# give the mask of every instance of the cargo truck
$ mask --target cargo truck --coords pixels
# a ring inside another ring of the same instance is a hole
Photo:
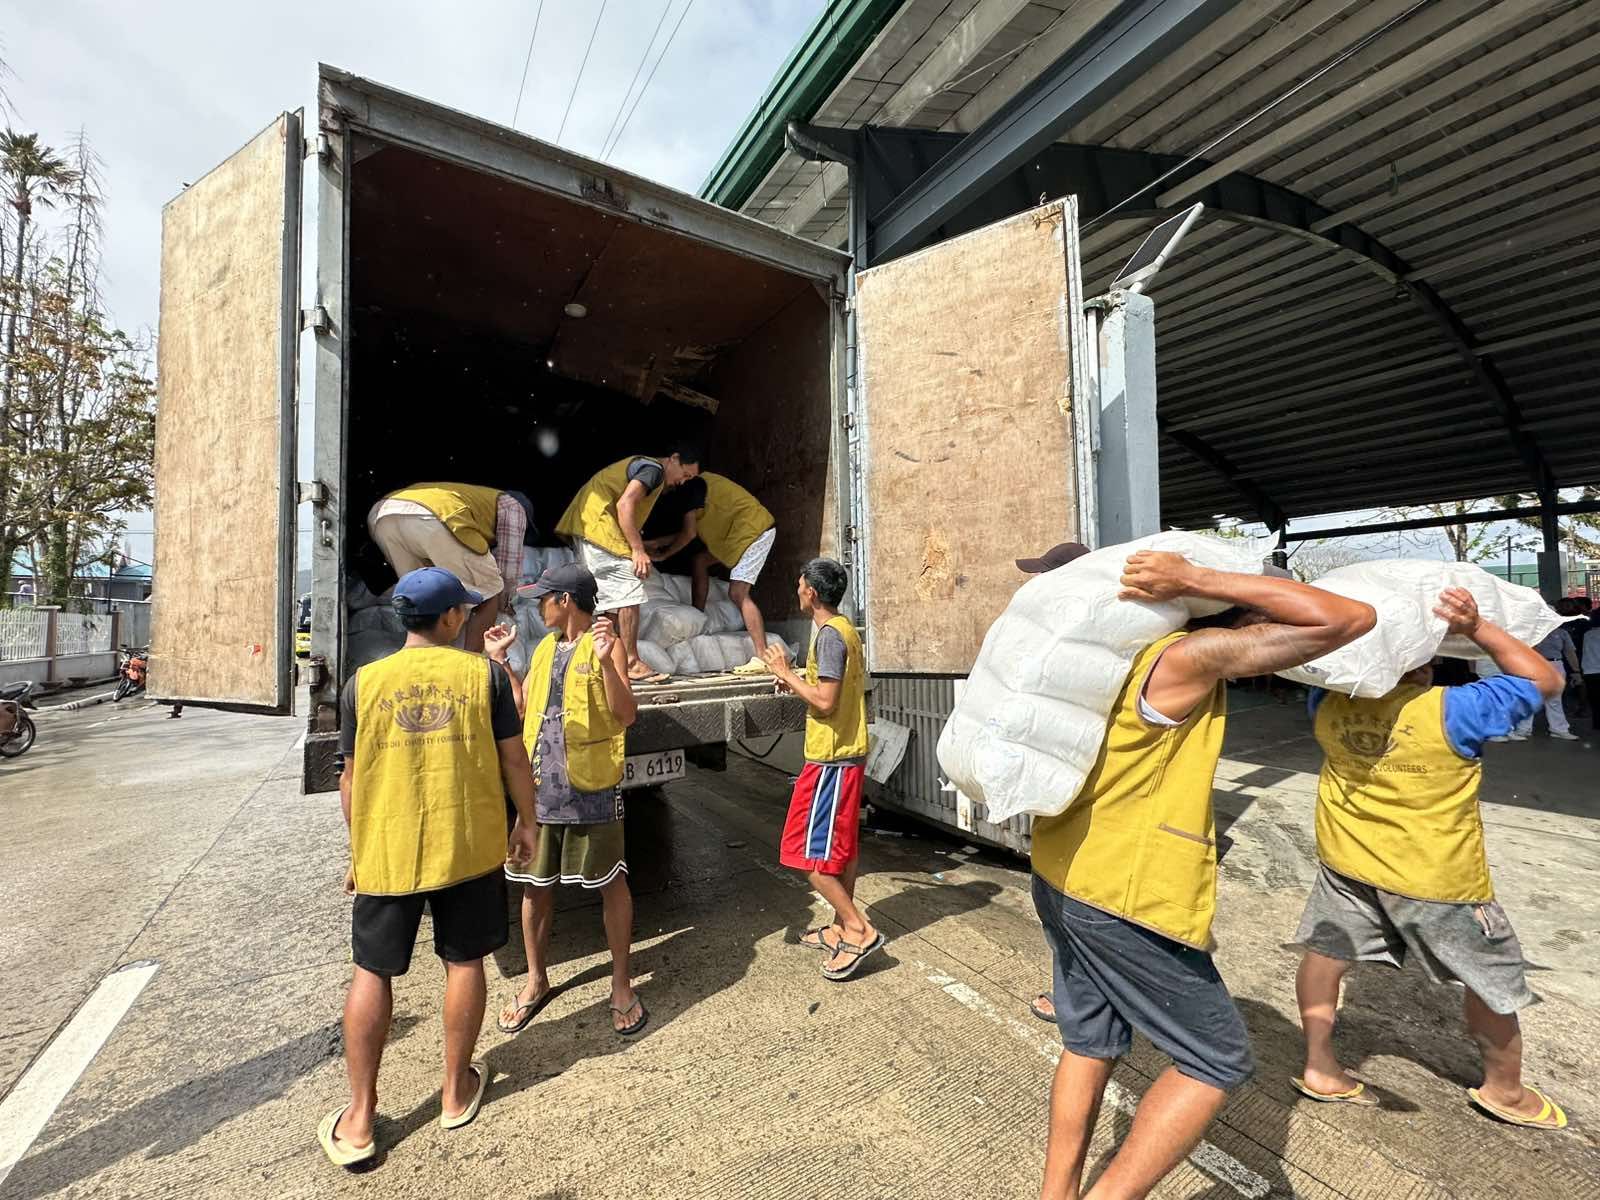
[[[852,571],[848,610],[863,630],[875,688],[910,697],[923,687],[945,694],[967,671],[988,625],[1019,582],[1012,559],[1069,538],[1094,540],[1093,420],[1073,420],[1093,371],[1084,335],[1075,203],[1067,198],[858,274],[846,255],[532,137],[323,66],[314,121],[290,111],[168,203],[163,215],[156,488],[157,569],[163,582],[152,635],[151,695],[168,702],[290,714],[298,684],[308,689],[305,788],[334,786],[340,685],[349,673],[346,594],[359,577],[367,510],[380,495],[419,479],[450,479],[525,490],[546,530],[590,471],[626,455],[652,452],[683,428],[703,432],[707,466],[743,483],[775,514],[779,536],[756,595],[778,627],[804,637],[793,592],[800,565],[817,553],[840,557]],[[646,689],[627,748],[640,770],[675,775],[685,752],[799,729],[804,708],[765,679],[684,679]],[[310,657],[295,665],[296,525],[309,523],[312,588]],[[302,338],[314,341],[309,467],[297,475],[297,401]],[[302,190],[314,194],[315,228],[301,231]],[[302,252],[314,262],[314,285],[301,292]]]

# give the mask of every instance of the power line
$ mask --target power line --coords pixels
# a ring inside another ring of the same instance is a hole
[[[529,42],[521,81],[519,87],[511,125],[514,130],[516,126],[530,65],[539,26],[542,15],[543,0],[539,0],[532,32]]]
[[[1429,0],[1418,0],[1407,9],[1337,56],[1317,71],[1257,110],[1155,179],[1106,209],[1082,226],[1085,231],[1146,192],[1151,190],[1205,156],[1210,150],[1231,137],[1347,60],[1406,19],[1426,4]]]
[[[602,142],[601,152],[603,157],[605,148],[610,142],[612,134],[615,130],[640,75],[671,8],[674,0],[667,0],[660,18],[645,49],[634,75],[631,80],[611,124]]]
[[[671,46],[689,11],[693,7],[695,0],[688,0],[661,52],[639,92],[633,104],[611,144],[610,149],[602,149],[602,161],[619,144],[632,117],[637,110],[644,95]]]
[[[556,143],[559,145],[577,91],[585,70],[608,0],[602,0],[593,29],[570,94],[556,138]]]

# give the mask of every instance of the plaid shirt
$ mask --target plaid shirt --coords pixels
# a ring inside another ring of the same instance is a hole
[[[493,553],[506,588],[513,589],[521,583],[523,542],[527,525],[526,512],[518,501],[503,491],[498,497],[496,513],[496,542]]]

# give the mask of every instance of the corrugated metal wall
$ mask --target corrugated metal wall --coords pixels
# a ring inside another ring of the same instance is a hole
[[[970,821],[962,822],[955,791],[942,789],[936,751],[938,737],[954,705],[957,676],[874,674],[872,696],[874,717],[909,727],[912,732],[904,759],[882,791],[887,804],[975,839],[1027,853],[1032,819],[1025,816],[997,825],[983,819],[982,805],[973,805]]]

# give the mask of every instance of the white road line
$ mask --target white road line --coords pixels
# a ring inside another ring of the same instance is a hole
[[[28,1150],[66,1096],[158,969],[158,963],[133,963],[105,977],[97,989],[27,1071],[0,1105],[0,1185]]]
[[[927,980],[960,1004],[1002,1028],[1053,1063],[1059,1061],[1061,1050],[1059,1043],[1040,1035],[1034,1025],[1003,1014],[974,989],[945,974],[934,973],[926,976]],[[1270,1195],[1272,1189],[1268,1181],[1235,1158],[1207,1141],[1202,1141],[1189,1156],[1191,1162],[1208,1175],[1228,1185],[1248,1200],[1260,1200]],[[1133,1114],[1139,1098],[1113,1080],[1106,1085],[1105,1098],[1122,1112]],[[919,969],[926,970],[925,964],[917,963]]]

